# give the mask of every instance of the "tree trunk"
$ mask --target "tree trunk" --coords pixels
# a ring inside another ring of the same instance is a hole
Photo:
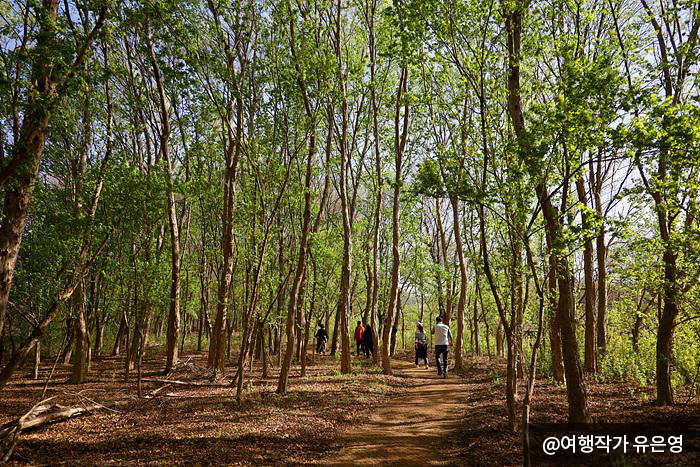
[[[453,228],[455,239],[455,245],[459,261],[460,277],[460,291],[457,309],[457,336],[455,348],[455,369],[460,371],[463,367],[463,353],[462,344],[464,340],[464,315],[467,292],[467,282],[468,280],[462,242],[458,201],[456,196],[452,195],[450,198],[453,214]]]
[[[674,399],[671,374],[673,360],[673,341],[675,326],[675,321],[679,311],[677,301],[676,278],[677,274],[676,261],[677,257],[671,244],[667,243],[663,256],[664,272],[663,306],[659,321],[656,346],[656,372],[657,404],[662,405],[674,405]]]
[[[499,321],[499,324],[497,325],[496,336],[495,335],[496,342],[496,354],[499,358],[503,356],[503,340],[502,325]]]
[[[35,350],[35,355],[33,373],[33,378],[35,379],[39,379],[39,371],[41,360],[41,340],[36,341]]]
[[[74,336],[75,346],[73,356],[73,362],[69,384],[80,384],[84,382],[86,378],[88,370],[87,351],[89,346],[88,339],[88,332],[86,312],[84,299],[82,291],[83,289],[81,280],[73,296],[73,305],[77,315],[74,321]]]
[[[121,343],[123,340],[125,335],[128,334],[128,326],[126,316],[126,311],[123,311],[121,319],[119,329],[116,336],[112,352],[111,351],[111,356],[116,356],[120,354],[121,347]]]
[[[309,235],[311,228],[311,196],[313,169],[316,152],[316,131],[315,114],[312,108],[312,104],[307,94],[306,85],[300,65],[296,60],[295,65],[297,73],[297,84],[303,97],[306,114],[309,126],[309,142],[304,187],[304,207],[300,243],[295,274],[289,296],[286,326],[287,343],[286,350],[280,371],[277,390],[277,394],[285,394],[287,389],[287,382],[295,345],[296,334],[295,319],[298,311],[302,332],[305,327],[303,312],[300,306],[304,289],[302,283],[305,277],[309,245]],[[290,47],[292,56],[296,58],[294,24],[295,18],[290,18]],[[298,340],[303,343],[303,338]],[[298,353],[300,358],[301,348]]]
[[[436,217],[436,221],[438,228],[439,238],[442,255],[442,265],[444,273],[447,275],[446,282],[446,292],[444,295],[445,306],[443,320],[444,324],[449,326],[451,320],[453,304],[453,296],[452,292],[453,286],[453,281],[448,262],[448,251],[449,247],[446,238],[445,230],[442,223],[440,204],[439,200],[435,199]],[[443,295],[440,290],[440,296]]]
[[[352,269],[352,228],[351,223],[347,182],[350,165],[350,154],[348,154],[348,112],[347,89],[344,74],[341,47],[341,36],[342,26],[341,22],[342,2],[338,0],[335,22],[335,36],[336,56],[338,68],[338,82],[341,94],[341,113],[342,119],[339,145],[340,151],[340,177],[339,182],[343,232],[343,258],[340,285],[340,294],[338,304],[338,314],[340,319],[341,333],[341,372],[345,374],[351,372],[350,353],[349,322],[350,292],[350,284]]]
[[[585,371],[592,373],[596,373],[596,345],[595,334],[596,330],[595,315],[595,288],[593,274],[593,249],[592,240],[588,237],[588,233],[590,226],[589,216],[585,210],[581,210],[582,222],[585,237],[584,244],[584,294],[585,312],[584,365]],[[582,176],[576,179],[576,185],[579,201],[586,209],[588,206],[587,197]]]
[[[600,358],[605,355],[607,343],[607,270],[606,264],[607,248],[605,242],[605,230],[602,226],[596,240],[596,254],[598,275],[597,280],[597,300],[596,335],[597,357]],[[602,215],[602,213],[597,214]]]
[[[549,323],[551,362],[551,370],[554,380],[559,383],[564,383],[565,379],[561,341],[561,332],[556,310],[558,306],[556,297],[558,289],[556,275],[556,259],[553,250],[551,238],[549,234],[545,231],[545,237],[548,253],[548,263],[547,292],[550,312]]]
[[[515,340],[511,332],[505,332],[506,339],[507,359],[506,384],[506,403],[509,427],[511,431],[516,432],[518,426],[516,414],[516,396],[517,386],[516,363],[516,357]]]
[[[380,283],[379,273],[380,269],[379,242],[379,233],[381,221],[383,183],[382,161],[380,149],[379,112],[379,105],[376,93],[376,38],[375,29],[376,1],[371,1],[369,7],[368,23],[369,36],[368,34],[370,61],[370,93],[372,113],[372,131],[374,147],[375,176],[376,188],[373,216],[372,245],[371,294],[370,321],[373,338],[373,359],[376,364],[379,360],[379,354],[378,350],[379,344],[377,318]]]
[[[166,164],[168,191],[167,196],[168,213],[171,241],[171,283],[166,345],[166,364],[164,372],[169,373],[178,360],[178,345],[180,329],[180,269],[181,269],[179,228],[173,186],[173,166],[170,155],[169,139],[171,131],[167,101],[160,69],[152,42],[149,17],[146,15],[144,26],[147,46],[158,92],[161,130],[160,139],[160,149]]]
[[[400,197],[402,177],[403,154],[408,134],[409,108],[408,100],[404,102],[403,128],[400,127],[401,119],[400,113],[402,101],[408,90],[408,67],[403,63],[397,89],[394,120],[395,158],[395,176],[393,194],[392,225],[392,267],[390,296],[384,323],[382,353],[382,368],[385,375],[392,374],[390,354],[390,349],[393,317],[397,309],[400,276]]]
[[[339,310],[336,306],[334,316],[334,326],[331,340],[331,344],[330,355],[334,357],[337,351],[338,341],[340,333],[340,314]],[[327,325],[325,329],[328,329]]]
[[[478,298],[477,294],[481,294],[480,289],[479,272],[475,269],[475,283],[476,293],[474,294],[473,317],[473,329],[474,351],[476,356],[480,356],[481,354],[480,338],[479,333],[478,308],[477,307],[478,302]]]
[[[224,130],[222,137],[225,142],[224,153],[225,165],[223,181],[224,189],[224,201],[222,215],[222,242],[223,270],[219,279],[217,309],[213,328],[211,334],[207,362],[208,366],[220,372],[224,370],[227,333],[228,298],[233,274],[233,240],[232,225],[235,202],[235,187],[237,167],[240,159],[244,120],[243,116],[244,110],[243,94],[241,89],[245,77],[247,60],[244,54],[235,54],[230,39],[223,30],[220,20],[219,11],[211,1],[207,3],[214,17],[217,36],[226,56],[226,61],[228,80],[231,87],[230,92],[235,97],[228,102],[225,110],[220,116]],[[235,131],[230,123],[234,116],[234,102],[235,104]],[[241,48],[238,42],[235,46],[237,51]],[[236,57],[239,62],[236,68]]]

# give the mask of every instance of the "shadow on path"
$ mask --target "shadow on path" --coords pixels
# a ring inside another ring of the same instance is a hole
[[[411,362],[393,359],[392,363],[395,374],[407,377],[407,384],[412,384],[405,395],[389,399],[386,405],[376,408],[367,423],[350,430],[340,438],[341,451],[327,460],[327,465],[450,465],[450,460],[444,457],[446,440],[457,428],[464,415],[467,385],[467,380],[457,375],[451,375],[446,379],[437,376],[435,368],[416,368]]]

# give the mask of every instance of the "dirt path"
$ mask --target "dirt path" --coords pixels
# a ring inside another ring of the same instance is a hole
[[[437,376],[435,367],[425,368],[417,368],[409,361],[393,360],[395,374],[407,377],[407,385],[411,386],[405,395],[391,399],[387,405],[376,409],[367,423],[350,430],[339,440],[343,447],[339,454],[328,460],[328,465],[447,465],[451,462],[444,457],[444,446],[449,435],[454,432],[462,419],[465,410],[464,399],[455,396],[466,393],[467,381],[458,375],[451,375],[446,379]]]

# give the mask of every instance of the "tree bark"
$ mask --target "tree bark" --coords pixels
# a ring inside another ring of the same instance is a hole
[[[382,161],[380,149],[379,108],[376,92],[376,45],[375,20],[377,4],[376,0],[371,0],[368,22],[369,36],[370,70],[370,93],[372,113],[372,127],[374,147],[376,194],[373,215],[372,248],[371,293],[370,321],[373,338],[373,359],[376,364],[379,360],[378,348],[379,344],[377,318],[380,283],[379,273],[380,269],[379,244],[379,233],[381,221],[382,200],[383,188]]]
[[[171,241],[171,276],[170,299],[166,344],[166,364],[164,372],[169,373],[178,360],[178,345],[180,329],[180,271],[181,267],[179,230],[173,185],[173,168],[170,153],[169,139],[171,132],[170,119],[166,95],[159,65],[152,42],[152,36],[149,18],[147,14],[144,23],[144,31],[151,65],[159,98],[160,124],[160,149],[166,166],[168,190],[167,197],[168,213]]]
[[[400,277],[400,198],[402,175],[403,154],[408,135],[409,105],[407,99],[404,104],[403,123],[401,129],[401,102],[408,90],[408,71],[407,64],[402,64],[397,92],[394,118],[395,160],[395,177],[393,191],[392,226],[392,266],[390,296],[384,323],[382,351],[382,366],[384,375],[392,375],[390,354],[392,323],[397,308]]]
[[[588,234],[590,227],[590,223],[589,216],[585,210],[588,205],[586,192],[582,176],[576,179],[576,185],[579,201],[585,208],[581,210],[582,222],[585,237],[584,242],[584,292],[585,314],[584,361],[585,372],[596,373],[596,342],[595,335],[596,331],[595,300],[595,288],[593,274],[593,246],[592,241]]]
[[[599,229],[596,239],[597,283],[596,295],[597,301],[596,332],[596,345],[597,349],[596,356],[597,360],[596,365],[600,367],[600,360],[606,351],[607,339],[607,270],[606,263],[607,249],[605,239],[605,227],[603,223]],[[592,184],[593,188],[593,197],[594,205],[597,215],[603,217],[603,208],[601,200],[602,182],[603,178],[602,161],[603,156],[602,151],[598,151],[595,179]],[[591,170],[591,178],[594,174]]]
[[[480,282],[479,278],[480,274],[475,267],[475,288],[473,310],[473,324],[474,346],[474,351],[476,356],[480,356],[482,352],[481,348],[479,331],[478,308],[477,309],[478,302],[478,294],[480,294]]]
[[[336,6],[335,31],[335,49],[338,68],[338,80],[341,96],[341,115],[342,119],[339,145],[340,149],[340,178],[339,182],[343,232],[343,255],[338,306],[341,338],[341,372],[346,374],[351,372],[349,328],[350,284],[352,269],[352,231],[348,192],[348,170],[350,166],[350,156],[348,152],[348,105],[346,85],[343,68],[343,57],[341,51],[341,40],[342,24],[341,20],[342,2],[338,0]]]
[[[288,305],[286,326],[287,344],[278,382],[277,394],[285,394],[287,389],[288,376],[292,361],[295,344],[296,333],[295,324],[296,315],[302,301],[302,282],[305,276],[309,245],[309,235],[311,228],[311,198],[313,167],[316,153],[316,131],[315,114],[312,108],[312,104],[307,94],[306,84],[300,65],[297,59],[295,65],[297,76],[297,83],[303,98],[306,115],[309,126],[309,142],[304,187],[304,208],[299,251],[295,273],[290,292]],[[296,59],[294,22],[295,18],[290,18],[290,47],[292,56]],[[299,315],[302,325],[304,320],[303,310],[299,309]]]
[[[453,305],[453,296],[452,292],[453,286],[453,281],[448,262],[448,254],[449,246],[446,239],[445,230],[442,223],[440,204],[439,200],[435,199],[436,217],[436,221],[439,235],[440,247],[442,254],[441,258],[443,271],[446,276],[446,291],[444,295],[445,307],[443,322],[449,326],[451,321]]]
[[[224,199],[222,215],[222,243],[223,269],[219,279],[216,316],[210,339],[207,363],[209,367],[221,372],[224,370],[227,335],[226,331],[229,305],[228,300],[233,274],[233,236],[232,227],[235,197],[237,167],[240,159],[244,120],[243,118],[244,106],[242,87],[246,72],[247,61],[245,55],[241,53],[242,42],[236,39],[233,50],[231,40],[224,31],[221,22],[218,8],[212,1],[208,1],[208,6],[214,18],[217,37],[225,53],[226,71],[231,88],[230,90],[232,97],[227,104],[225,110],[219,111],[223,129],[225,165],[223,185],[224,185]],[[234,117],[235,106],[235,130],[230,122]],[[242,28],[238,25],[237,35]],[[238,57],[238,66],[235,65]]]
[[[457,308],[457,335],[455,349],[455,369],[462,369],[464,365],[462,344],[464,339],[464,316],[467,292],[467,283],[468,279],[462,242],[458,201],[456,195],[450,195],[450,202],[452,206],[453,216],[453,228],[455,239],[455,245],[459,261],[460,277],[460,291]]]

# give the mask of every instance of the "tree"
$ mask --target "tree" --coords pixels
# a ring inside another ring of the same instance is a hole
[[[84,63],[91,50],[92,44],[104,24],[108,9],[106,5],[94,13],[94,24],[84,38],[68,42],[77,44],[76,48],[67,51],[60,46],[62,40],[57,23],[59,16],[59,2],[55,0],[43,0],[41,4],[32,5],[38,27],[32,38],[25,34],[18,48],[25,50],[34,36],[36,41],[32,56],[34,60],[31,64],[30,86],[26,93],[26,101],[20,103],[18,98],[13,101],[13,113],[15,117],[13,153],[9,161],[3,161],[0,177],[0,185],[3,189],[3,219],[0,228],[0,336],[3,331],[8,302],[12,286],[15,266],[39,167],[47,136],[47,128],[54,112],[60,104],[76,76],[80,74]],[[19,85],[20,76],[16,76]]]
[[[508,113],[517,140],[519,157],[523,160],[525,167],[533,181],[535,192],[541,205],[547,235],[551,238],[551,249],[555,256],[555,265],[556,277],[559,294],[557,306],[557,318],[562,334],[564,368],[566,376],[567,394],[569,409],[569,422],[574,423],[588,423],[590,419],[587,406],[587,394],[581,366],[575,328],[571,311],[574,305],[573,299],[570,267],[564,254],[564,246],[562,228],[559,210],[553,205],[545,183],[544,174],[536,151],[533,147],[526,128],[521,98],[520,77],[522,27],[523,15],[528,12],[524,4],[516,2],[515,6],[506,6],[505,13],[506,48],[508,53],[507,102]]]

